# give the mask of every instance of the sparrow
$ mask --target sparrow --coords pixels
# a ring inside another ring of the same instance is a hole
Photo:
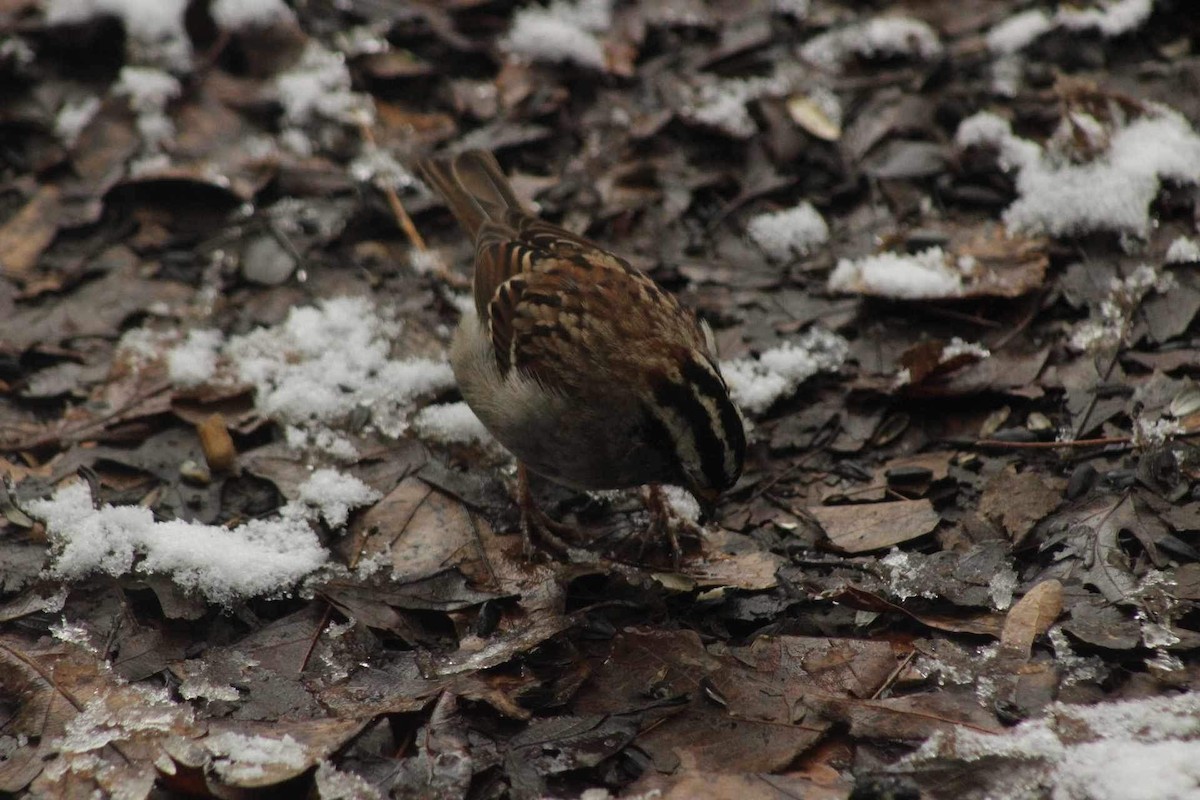
[[[418,166],[426,182],[440,195],[475,246],[472,305],[463,315],[453,337],[450,360],[462,397],[488,430],[518,460],[518,498],[527,548],[534,533],[559,545],[563,526],[548,519],[533,503],[526,469],[575,490],[623,489],[649,484],[655,527],[667,509],[658,485],[680,485],[692,494],[705,512],[711,513],[721,493],[734,485],[742,471],[746,448],[744,421],[720,372],[712,331],[672,295],[627,261],[590,240],[538,218],[523,207],[492,153],[470,150],[451,157],[425,160]],[[667,527],[677,562],[680,552],[671,527]]]

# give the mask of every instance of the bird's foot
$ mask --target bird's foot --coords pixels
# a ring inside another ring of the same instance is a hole
[[[573,545],[580,539],[580,531],[576,527],[553,520],[539,508],[533,498],[529,485],[528,473],[523,464],[518,464],[518,502],[521,516],[520,523],[523,540],[523,550],[526,557],[532,559],[548,550],[554,555],[560,558],[567,558],[575,549]]]
[[[627,556],[635,561],[641,561],[648,547],[666,541],[670,549],[672,569],[678,570],[682,564],[683,550],[680,540],[680,535],[691,537],[699,533],[696,525],[678,513],[672,508],[660,486],[652,483],[648,488],[645,503],[650,516],[650,522],[645,528],[629,537],[622,549],[627,550]]]

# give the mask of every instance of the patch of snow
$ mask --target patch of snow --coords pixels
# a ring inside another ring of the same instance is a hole
[[[1173,655],[1165,650],[1157,649],[1152,657],[1143,660],[1147,667],[1162,672],[1179,672],[1187,668],[1182,660],[1177,656]]]
[[[991,146],[997,149],[1001,168],[1006,170],[1027,168],[1036,165],[1042,156],[1042,148],[1034,142],[1013,136],[1011,122],[991,112],[980,112],[962,121],[956,134],[956,142],[960,148],[975,146]]]
[[[713,128],[736,138],[748,138],[756,132],[757,126],[746,108],[746,103],[764,96],[786,94],[792,84],[787,76],[758,77],[717,80],[705,80],[687,90],[681,110],[682,115],[691,122]]]
[[[695,523],[699,521],[701,509],[698,502],[690,493],[680,487],[674,486],[662,486],[661,490],[668,506],[678,517],[687,522]]]
[[[216,376],[218,354],[224,340],[222,332],[218,330],[192,330],[183,342],[169,351],[167,357],[168,376],[175,385],[182,387],[190,387],[202,385],[212,380]]]
[[[244,785],[262,779],[267,773],[267,768],[281,766],[298,770],[309,763],[308,751],[302,744],[287,734],[278,739],[261,736],[240,734],[230,730],[207,736],[201,743],[213,756],[211,766],[220,777],[232,785]]]
[[[536,61],[551,62],[571,62],[588,68],[603,69],[606,63],[603,45],[596,34],[608,30],[612,23],[611,0],[578,0],[574,3],[557,0],[544,8],[534,6],[523,8],[515,14],[509,31],[501,42],[501,47],[509,53]]]
[[[159,331],[148,328],[134,328],[123,334],[117,344],[116,350],[118,356],[137,365],[141,365],[155,360],[161,357],[164,347],[170,346],[178,341],[178,333],[174,331]]]
[[[278,141],[284,150],[297,156],[303,158],[311,157],[315,151],[314,143],[304,131],[294,127],[289,127],[278,133]]]
[[[1119,0],[1115,2],[1103,2],[1099,6],[1086,9],[1064,6],[1052,16],[1042,9],[1032,9],[1018,13],[994,26],[985,36],[990,52],[999,55],[1006,56],[1018,53],[1042,35],[1059,27],[1072,31],[1097,31],[1109,38],[1129,33],[1141,27],[1152,13],[1153,0]]]
[[[317,796],[325,800],[383,800],[383,797],[375,786],[354,773],[341,771],[329,761],[323,759],[318,765],[313,777]]]
[[[879,559],[879,565],[886,572],[888,589],[892,596],[901,601],[914,597],[936,598],[937,594],[928,588],[930,582],[924,562],[898,548],[893,548],[888,554]]]
[[[346,124],[355,124],[373,119],[373,102],[368,96],[352,91],[352,80],[343,55],[329,50],[314,40],[309,42],[299,62],[289,70],[277,76],[275,80],[276,93],[284,109],[284,121],[290,126],[302,126],[311,122],[325,120]]]
[[[798,20],[804,19],[809,14],[811,6],[811,0],[771,0],[771,7],[774,12],[788,16]]]
[[[1167,293],[1175,284],[1174,276],[1168,272],[1160,273],[1148,265],[1140,265],[1125,279],[1111,278],[1108,294],[1098,307],[1093,309],[1090,318],[1078,324],[1073,331],[1069,342],[1072,347],[1083,352],[1097,353],[1109,350],[1121,344],[1131,329],[1134,313],[1144,298],[1152,292]]]
[[[422,437],[444,443],[486,443],[492,441],[492,437],[483,424],[465,402],[429,405],[417,413],[412,420],[413,429]]]
[[[179,684],[179,694],[186,700],[202,698],[208,701],[216,701],[235,702],[241,697],[239,691],[231,685],[222,683],[217,683],[197,677],[188,677]]]
[[[989,596],[997,610],[1006,610],[1011,607],[1014,595],[1019,585],[1019,579],[1017,573],[1007,564],[997,570],[989,582]]]
[[[1063,672],[1063,685],[1068,686],[1080,683],[1094,683],[1105,679],[1108,673],[1108,668],[1099,656],[1078,656],[1072,647],[1070,638],[1063,630],[1061,625],[1054,625],[1049,629],[1047,636],[1054,651],[1054,659],[1056,666]]]
[[[1017,170],[1018,199],[1004,212],[1004,220],[1012,232],[1065,236],[1103,230],[1145,236],[1151,227],[1150,207],[1164,180],[1192,186],[1200,182],[1200,138],[1180,114],[1160,106],[1153,115],[1141,117],[1112,131],[1107,150],[1087,163],[1077,163],[1012,134],[1010,123],[986,111],[963,121],[955,138],[960,146],[991,145],[999,149],[1002,168]],[[1088,126],[1084,114],[1070,118],[1075,127]],[[1064,130],[1059,139],[1071,142],[1071,135]]]
[[[991,354],[987,348],[979,343],[967,342],[959,337],[953,337],[949,343],[944,346],[939,358],[939,363],[946,363],[959,356],[968,355],[980,360],[989,358]]]
[[[151,509],[139,506],[94,506],[89,487],[81,482],[60,487],[51,498],[28,502],[26,511],[45,522],[53,558],[48,572],[51,576],[71,581],[96,573],[118,576],[132,572],[170,575],[181,588],[198,592],[211,601],[227,604],[250,596],[279,593],[322,566],[329,556],[312,531],[310,510],[301,503],[287,503],[274,519],[252,520],[233,528],[174,520],[157,522]]]
[[[1179,643],[1181,639],[1168,625],[1155,620],[1143,609],[1139,609],[1135,615],[1140,628],[1143,645],[1151,649],[1159,649],[1169,647]]]
[[[65,146],[71,147],[94,117],[101,105],[101,98],[94,96],[90,96],[74,101],[67,100],[60,109],[55,119],[55,134]]]
[[[404,167],[399,162],[391,152],[368,142],[349,165],[349,172],[356,181],[370,182],[380,186],[389,186],[395,188],[406,188],[416,184],[416,178]]]
[[[283,23],[295,22],[294,12],[281,0],[214,0],[209,11],[218,26],[226,30],[236,30],[249,27],[267,27]]]
[[[749,221],[747,231],[750,238],[770,256],[778,260],[784,260],[808,254],[828,240],[829,230],[825,221],[818,211],[808,202],[804,202],[791,209],[758,215]]]
[[[1082,9],[1070,7],[1061,8],[1056,15],[1056,21],[1064,27],[1073,30],[1097,30],[1105,36],[1111,38],[1129,33],[1141,27],[1150,16],[1153,10],[1153,0],[1106,0],[1097,7]]]
[[[282,325],[231,338],[224,349],[239,378],[257,387],[256,404],[260,411],[282,423],[308,428],[342,419],[360,407],[370,410],[375,427],[392,436],[400,435],[408,428],[405,418],[417,396],[453,387],[454,379],[448,362],[423,358],[391,359],[391,346],[400,326],[386,319],[370,301],[363,298],[338,298],[320,302],[316,307],[294,308]]]
[[[421,250],[414,248],[409,251],[408,258],[409,267],[417,274],[436,274],[446,271],[445,262],[442,252],[436,249]]]
[[[182,71],[190,67],[192,53],[190,41],[184,27],[184,15],[188,0],[48,0],[45,9],[45,21],[51,25],[78,23],[102,15],[112,15],[122,20],[127,36],[127,48],[131,63],[156,66]]]
[[[1042,9],[1031,9],[1014,15],[994,26],[986,35],[986,41],[991,52],[997,54],[1006,55],[1013,54],[1023,49],[1039,37],[1053,28],[1054,24],[1050,16]]]
[[[991,90],[996,96],[1011,98],[1016,97],[1020,92],[1025,72],[1022,58],[1018,54],[998,55],[990,64],[991,80]]]
[[[75,645],[93,654],[97,654],[98,650],[91,642],[91,632],[85,623],[68,621],[64,615],[58,623],[52,624],[49,629],[50,634],[55,639]]]
[[[345,525],[351,509],[370,504],[380,499],[381,494],[357,478],[331,469],[320,469],[313,472],[306,482],[300,486],[298,492],[298,500],[317,510],[329,526],[336,528]]]
[[[111,91],[115,96],[128,98],[130,106],[136,115],[136,125],[141,136],[144,150],[151,155],[157,153],[162,143],[174,135],[174,125],[165,112],[168,103],[180,95],[181,85],[176,78],[160,69],[134,66],[122,67],[119,79]]]
[[[312,450],[329,456],[338,461],[349,463],[357,461],[360,455],[355,445],[344,435],[330,428],[319,428],[308,430],[295,426],[285,426],[284,431],[285,440],[289,448],[298,451]]]
[[[126,741],[146,732],[167,733],[178,725],[186,725],[193,720],[193,712],[189,707],[172,701],[164,690],[130,685],[126,690],[140,696],[136,702],[127,697],[115,700],[110,708],[108,696],[90,698],[83,710],[66,724],[63,737],[58,745],[62,752],[74,754],[85,753],[102,748],[113,742]]]
[[[1075,800],[1194,800],[1200,793],[1200,742],[1195,738],[1200,728],[1200,693],[1193,692],[1118,702],[1102,703],[1086,706],[1055,703],[1043,718],[1023,722],[1009,731],[992,735],[962,727],[937,732],[914,753],[902,759],[896,767],[907,772],[927,764],[945,770],[954,762],[963,764],[1000,759],[1012,760],[1024,775],[992,769],[994,789],[1006,797],[1041,796]],[[1027,793],[1017,787],[1024,776],[1037,785]],[[980,785],[981,794],[989,794],[987,785]]]
[[[349,57],[353,58],[365,55],[379,54],[392,51],[392,47],[383,32],[387,29],[386,23],[377,23],[354,26],[337,31],[333,37],[334,48]]]
[[[927,23],[916,19],[898,16],[883,16],[822,33],[801,46],[801,56],[810,63],[838,72],[852,56],[868,58],[906,56],[929,60],[941,54],[942,48],[938,35]]]
[[[12,35],[0,40],[0,59],[23,67],[31,64],[37,59],[37,54],[26,40],[18,35]]]
[[[931,299],[962,296],[964,288],[963,280],[969,273],[970,264],[949,264],[946,254],[937,246],[913,255],[887,252],[867,256],[857,259],[840,259],[827,284],[830,291],[843,292],[869,293],[899,299]]]
[[[133,369],[165,360],[168,374],[175,386],[250,384],[255,388],[255,406],[260,414],[282,425],[289,448],[328,456],[347,463],[359,457],[356,446],[336,427],[348,425],[352,417],[365,414],[370,427],[394,438],[409,430],[409,419],[419,398],[454,386],[454,376],[444,359],[408,358],[392,355],[401,327],[391,311],[377,308],[368,298],[337,298],[320,301],[317,306],[293,308],[282,324],[223,339],[217,330],[194,330],[181,340],[178,331],[131,330],[122,337],[117,350]],[[454,412],[431,411],[423,418],[432,436],[441,419],[449,426],[453,419],[436,415]],[[459,412],[458,423],[469,421]]]
[[[1140,449],[1158,448],[1174,438],[1187,432],[1186,427],[1176,420],[1166,419],[1159,419],[1153,420],[1143,417],[1138,417],[1134,422],[1132,440],[1133,447]]]
[[[1181,236],[1173,240],[1167,251],[1164,261],[1169,264],[1182,263],[1200,263],[1200,243],[1188,236]]]
[[[837,370],[845,360],[849,347],[845,339],[824,329],[813,328],[794,342],[789,341],[765,351],[757,358],[745,358],[721,362],[721,372],[728,385],[732,398],[743,411],[752,414],[761,414],[779,399],[791,395],[803,381],[819,372]]]

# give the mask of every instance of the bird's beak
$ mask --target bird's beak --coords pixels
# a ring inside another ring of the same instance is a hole
[[[706,489],[699,489],[692,492],[700,507],[700,517],[699,522],[704,525],[714,517],[718,500],[720,496],[720,491],[712,488]]]

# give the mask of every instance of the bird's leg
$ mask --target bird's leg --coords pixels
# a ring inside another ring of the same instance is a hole
[[[659,484],[650,484],[648,488],[648,495],[646,503],[651,518],[650,525],[642,538],[644,547],[646,538],[656,538],[664,533],[667,537],[671,548],[673,565],[675,569],[679,568],[682,557],[682,551],[676,531],[678,517],[671,508]]]
[[[578,532],[570,526],[555,522],[539,509],[530,490],[528,471],[523,463],[518,462],[518,501],[521,517],[521,529],[524,542],[524,549],[526,557],[532,557],[537,551],[534,540],[535,537],[545,546],[559,556],[565,556],[572,550],[563,537],[572,538]]]

